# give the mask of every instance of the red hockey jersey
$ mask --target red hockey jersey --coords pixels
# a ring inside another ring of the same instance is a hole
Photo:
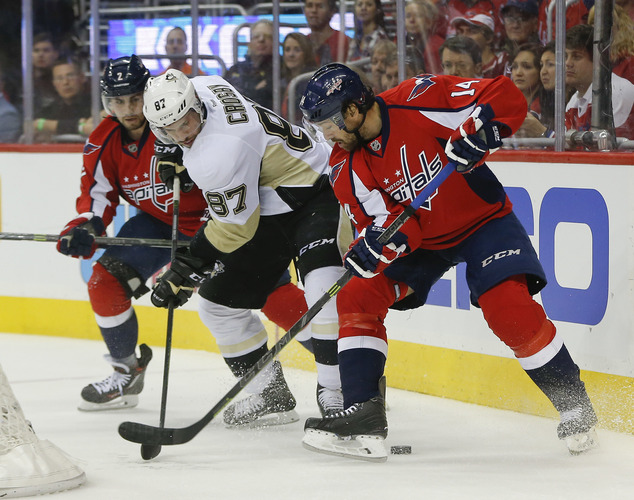
[[[131,205],[148,214],[170,225],[172,224],[172,193],[159,178],[154,155],[154,136],[147,125],[140,140],[131,142],[124,136],[125,128],[112,117],[106,117],[98,126],[90,136],[84,147],[81,180],[81,193],[76,202],[77,213],[91,212],[102,218],[106,227],[110,224],[115,214],[120,195]],[[207,204],[200,190],[195,187],[190,192],[181,194],[179,228],[182,233],[192,237],[205,219]]]
[[[450,135],[472,112],[477,105],[489,103],[495,114],[494,120],[503,124],[501,131],[504,137],[511,135],[520,127],[527,113],[526,100],[511,80],[503,76],[493,79],[467,79],[450,76],[421,75],[405,81],[398,86],[377,96],[382,120],[382,133],[363,148],[347,153],[336,144],[330,159],[330,180],[339,201],[359,231],[370,224],[387,227],[446,164],[445,145]],[[489,220],[507,215],[513,208],[500,183],[486,165],[482,164],[468,174],[453,173],[423,205],[401,230],[407,234],[410,248],[442,249],[456,245]]]

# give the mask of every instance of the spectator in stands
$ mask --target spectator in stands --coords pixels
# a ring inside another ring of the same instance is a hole
[[[290,32],[285,38],[283,44],[283,50],[281,74],[284,92],[281,104],[281,114],[285,119],[289,120],[289,84],[296,77],[304,73],[312,72],[316,69],[315,62],[315,58],[312,45],[309,39],[303,34],[299,32]],[[308,78],[295,85],[295,90],[293,106],[295,111],[294,120],[294,124],[301,124],[302,120],[302,114],[299,108],[299,103],[308,82]]]
[[[507,1],[505,0],[442,0],[442,2],[435,2],[439,8],[441,3],[446,3],[445,13],[448,23],[447,35],[450,37],[456,34],[454,20],[459,17],[464,18],[468,12],[473,11],[484,13],[489,16],[494,20],[494,27],[491,29],[494,31],[495,45],[497,46],[502,38],[503,34],[503,26],[499,16],[500,7]]]
[[[166,38],[165,49],[165,53],[169,56],[183,56],[187,53],[188,47],[186,32],[180,27],[174,27],[168,34]],[[170,58],[170,66],[166,69],[177,69],[189,76],[194,76],[192,66],[188,63],[186,58],[180,57]],[[199,69],[198,71],[198,75],[205,75],[205,73]]]
[[[414,48],[416,55],[419,59],[418,65],[423,68],[425,72],[437,74],[441,72],[439,49],[444,40],[432,31],[438,16],[438,9],[434,3],[430,0],[409,0],[405,8],[406,45]]]
[[[250,39],[245,60],[238,62],[225,73],[224,78],[237,88],[242,94],[263,106],[272,109],[273,104],[272,87],[272,62],[273,40],[273,26],[271,20],[260,19],[251,26],[250,33]]]
[[[537,116],[541,114],[539,95],[541,89],[540,70],[541,52],[542,50],[540,44],[524,44],[519,47],[511,65],[511,78],[527,100],[528,111],[533,113]]]
[[[538,5],[537,0],[510,0],[501,8],[500,13],[501,18],[504,25],[505,37],[501,48],[510,54],[511,60],[516,55],[518,47],[526,43],[539,43],[539,38],[537,33],[538,25]]]
[[[370,57],[374,46],[379,40],[388,38],[385,28],[384,13],[382,6],[381,0],[356,0],[354,10],[355,30],[355,34],[350,44],[347,59],[348,61],[352,61]]]
[[[381,78],[381,87],[384,91],[392,88],[396,86],[400,83],[398,72],[399,59],[396,52],[394,52],[392,57],[385,62],[385,70]],[[405,57],[405,79],[411,78],[421,73],[421,69],[416,66],[416,60],[408,50]]]
[[[474,40],[480,48],[482,63],[482,76],[486,78],[493,78],[505,74],[505,70],[509,59],[508,53],[504,51],[494,52],[495,35],[494,30],[495,25],[493,17],[485,10],[475,8],[453,18],[452,25],[457,35],[465,36]]]
[[[78,62],[73,60],[65,60],[61,59],[54,63],[52,70],[52,80],[57,94],[55,100],[50,104],[42,108],[33,121],[33,128],[36,140],[42,142],[50,141],[55,135],[68,134],[79,134],[85,138],[92,132],[93,126],[91,116],[91,104],[90,95],[85,85],[86,79]]]
[[[386,61],[397,59],[397,45],[392,41],[385,39],[377,42],[371,56],[370,83],[375,94],[378,94],[384,90],[382,80],[386,70]]]
[[[445,41],[440,49],[441,64],[443,69],[443,74],[456,76],[466,78],[476,78],[481,77],[481,70],[482,66],[481,57],[481,53],[478,44],[472,39],[468,37],[457,35]]]
[[[615,4],[623,8],[631,19],[634,20],[634,0],[615,0]]]
[[[548,30],[547,15],[549,6],[552,0],[541,0],[539,3],[538,28],[538,35],[542,45],[555,39],[556,35],[556,10],[552,9],[550,40],[548,36]],[[588,6],[586,6],[587,0],[574,2],[566,2],[566,30],[578,24],[586,24],[588,17]]]
[[[592,102],[593,62],[593,27],[588,25],[577,25],[566,31],[566,84],[572,87],[576,91],[566,106],[566,129],[589,130],[591,125]],[[632,110],[634,103],[634,85],[630,81],[612,73],[612,109],[616,136],[621,137],[634,138],[634,117]]]
[[[308,36],[312,43],[316,58],[316,63],[317,67],[333,62],[345,62],[348,54],[351,40],[343,31],[334,30],[330,25],[331,20],[338,9],[338,5],[337,0],[304,0],[304,12],[308,26],[311,31]]]
[[[54,101],[57,95],[52,79],[52,66],[59,57],[59,53],[55,45],[52,37],[50,33],[40,33],[33,37],[32,55],[34,108],[35,112],[39,112],[42,107],[50,104]]]
[[[21,115],[15,107],[5,98],[4,91],[4,79],[1,68],[0,71],[0,143],[12,143],[17,141],[22,131],[21,123],[22,123]]]
[[[612,72],[634,83],[634,22],[623,8],[615,4],[613,13],[612,36],[612,42],[609,48],[609,56],[612,67]],[[594,6],[589,10],[588,21],[588,25],[594,25]]]

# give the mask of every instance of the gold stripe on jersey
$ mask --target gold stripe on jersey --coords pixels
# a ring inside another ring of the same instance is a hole
[[[233,354],[248,352],[252,351],[256,347],[260,346],[268,340],[268,332],[264,329],[255,335],[241,342],[228,345],[217,344],[221,353],[226,356]]]
[[[258,227],[260,218],[260,207],[258,206],[244,224],[220,223],[212,217],[207,223],[204,230],[205,235],[210,242],[215,248],[224,253],[230,253],[238,249],[252,239]]]
[[[283,143],[268,146],[265,151],[262,162],[259,185],[275,189],[280,186],[290,187],[294,186],[303,187],[314,185],[320,174],[313,170],[308,163],[292,155],[284,148]]]
[[[340,253],[342,257],[346,254],[350,246],[354,239],[353,225],[349,218],[342,207],[340,207],[339,225],[337,233],[337,243]]]

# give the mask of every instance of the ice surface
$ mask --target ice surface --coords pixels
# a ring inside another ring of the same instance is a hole
[[[576,499],[634,499],[634,437],[599,429],[600,449],[578,457],[570,456],[556,436],[556,421],[392,389],[387,392],[389,428],[388,445],[412,445],[412,455],[389,456],[387,463],[369,463],[312,453],[301,447],[304,418],[318,415],[315,400],[316,374],[287,368],[285,376],[298,401],[301,422],[281,427],[258,430],[227,430],[219,417],[189,443],[163,448],[161,454],[151,462],[141,459],[140,446],[121,439],[116,431],[120,421],[129,420],[158,425],[164,349],[156,348],[147,374],[145,390],[136,409],[86,413],[76,410],[82,386],[109,376],[110,368],[100,356],[106,352],[102,342],[30,335],[0,334],[0,362],[24,411],[40,437],[52,441],[77,460],[86,473],[88,482],[78,489],[45,498],[105,500],[128,498],[135,500],[158,499],[237,499],[254,500],[277,499],[385,500],[398,499]],[[186,426],[203,416],[235,383],[219,354],[175,349],[172,353],[166,426]]]

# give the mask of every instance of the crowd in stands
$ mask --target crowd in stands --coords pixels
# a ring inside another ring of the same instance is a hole
[[[405,58],[406,78],[425,73],[447,74],[468,78],[494,78],[502,75],[510,77],[525,96],[529,110],[525,123],[515,137],[554,137],[555,35],[555,16],[552,10],[549,23],[548,0],[407,0],[405,8]],[[290,95],[288,86],[294,78],[333,61],[346,62],[366,76],[377,94],[399,84],[397,47],[395,29],[386,23],[387,0],[356,0],[353,7],[354,29],[351,37],[331,26],[332,17],[339,12],[338,0],[302,0],[308,35],[293,31],[285,37],[281,46],[280,98],[282,115],[300,124],[299,102],[307,80],[297,80]],[[33,66],[35,119],[32,126],[37,141],[47,141],[56,135],[71,133],[87,136],[93,127],[84,65],[77,63],[49,32],[36,33],[33,40]],[[566,128],[589,130],[592,99],[594,0],[583,0],[569,6],[566,15]],[[616,136],[634,139],[632,104],[634,100],[634,0],[615,0],[610,55]],[[273,108],[273,22],[261,19],[251,26],[246,57],[227,69],[223,76],[247,96],[266,107]],[[177,26],[168,33],[165,45],[171,68],[176,68],[191,76],[205,72],[193,69],[186,59],[191,55],[185,31]],[[20,116],[21,103],[5,90],[0,97],[0,112],[3,117]],[[21,128],[19,124],[10,131],[0,129],[0,142],[12,142]]]

